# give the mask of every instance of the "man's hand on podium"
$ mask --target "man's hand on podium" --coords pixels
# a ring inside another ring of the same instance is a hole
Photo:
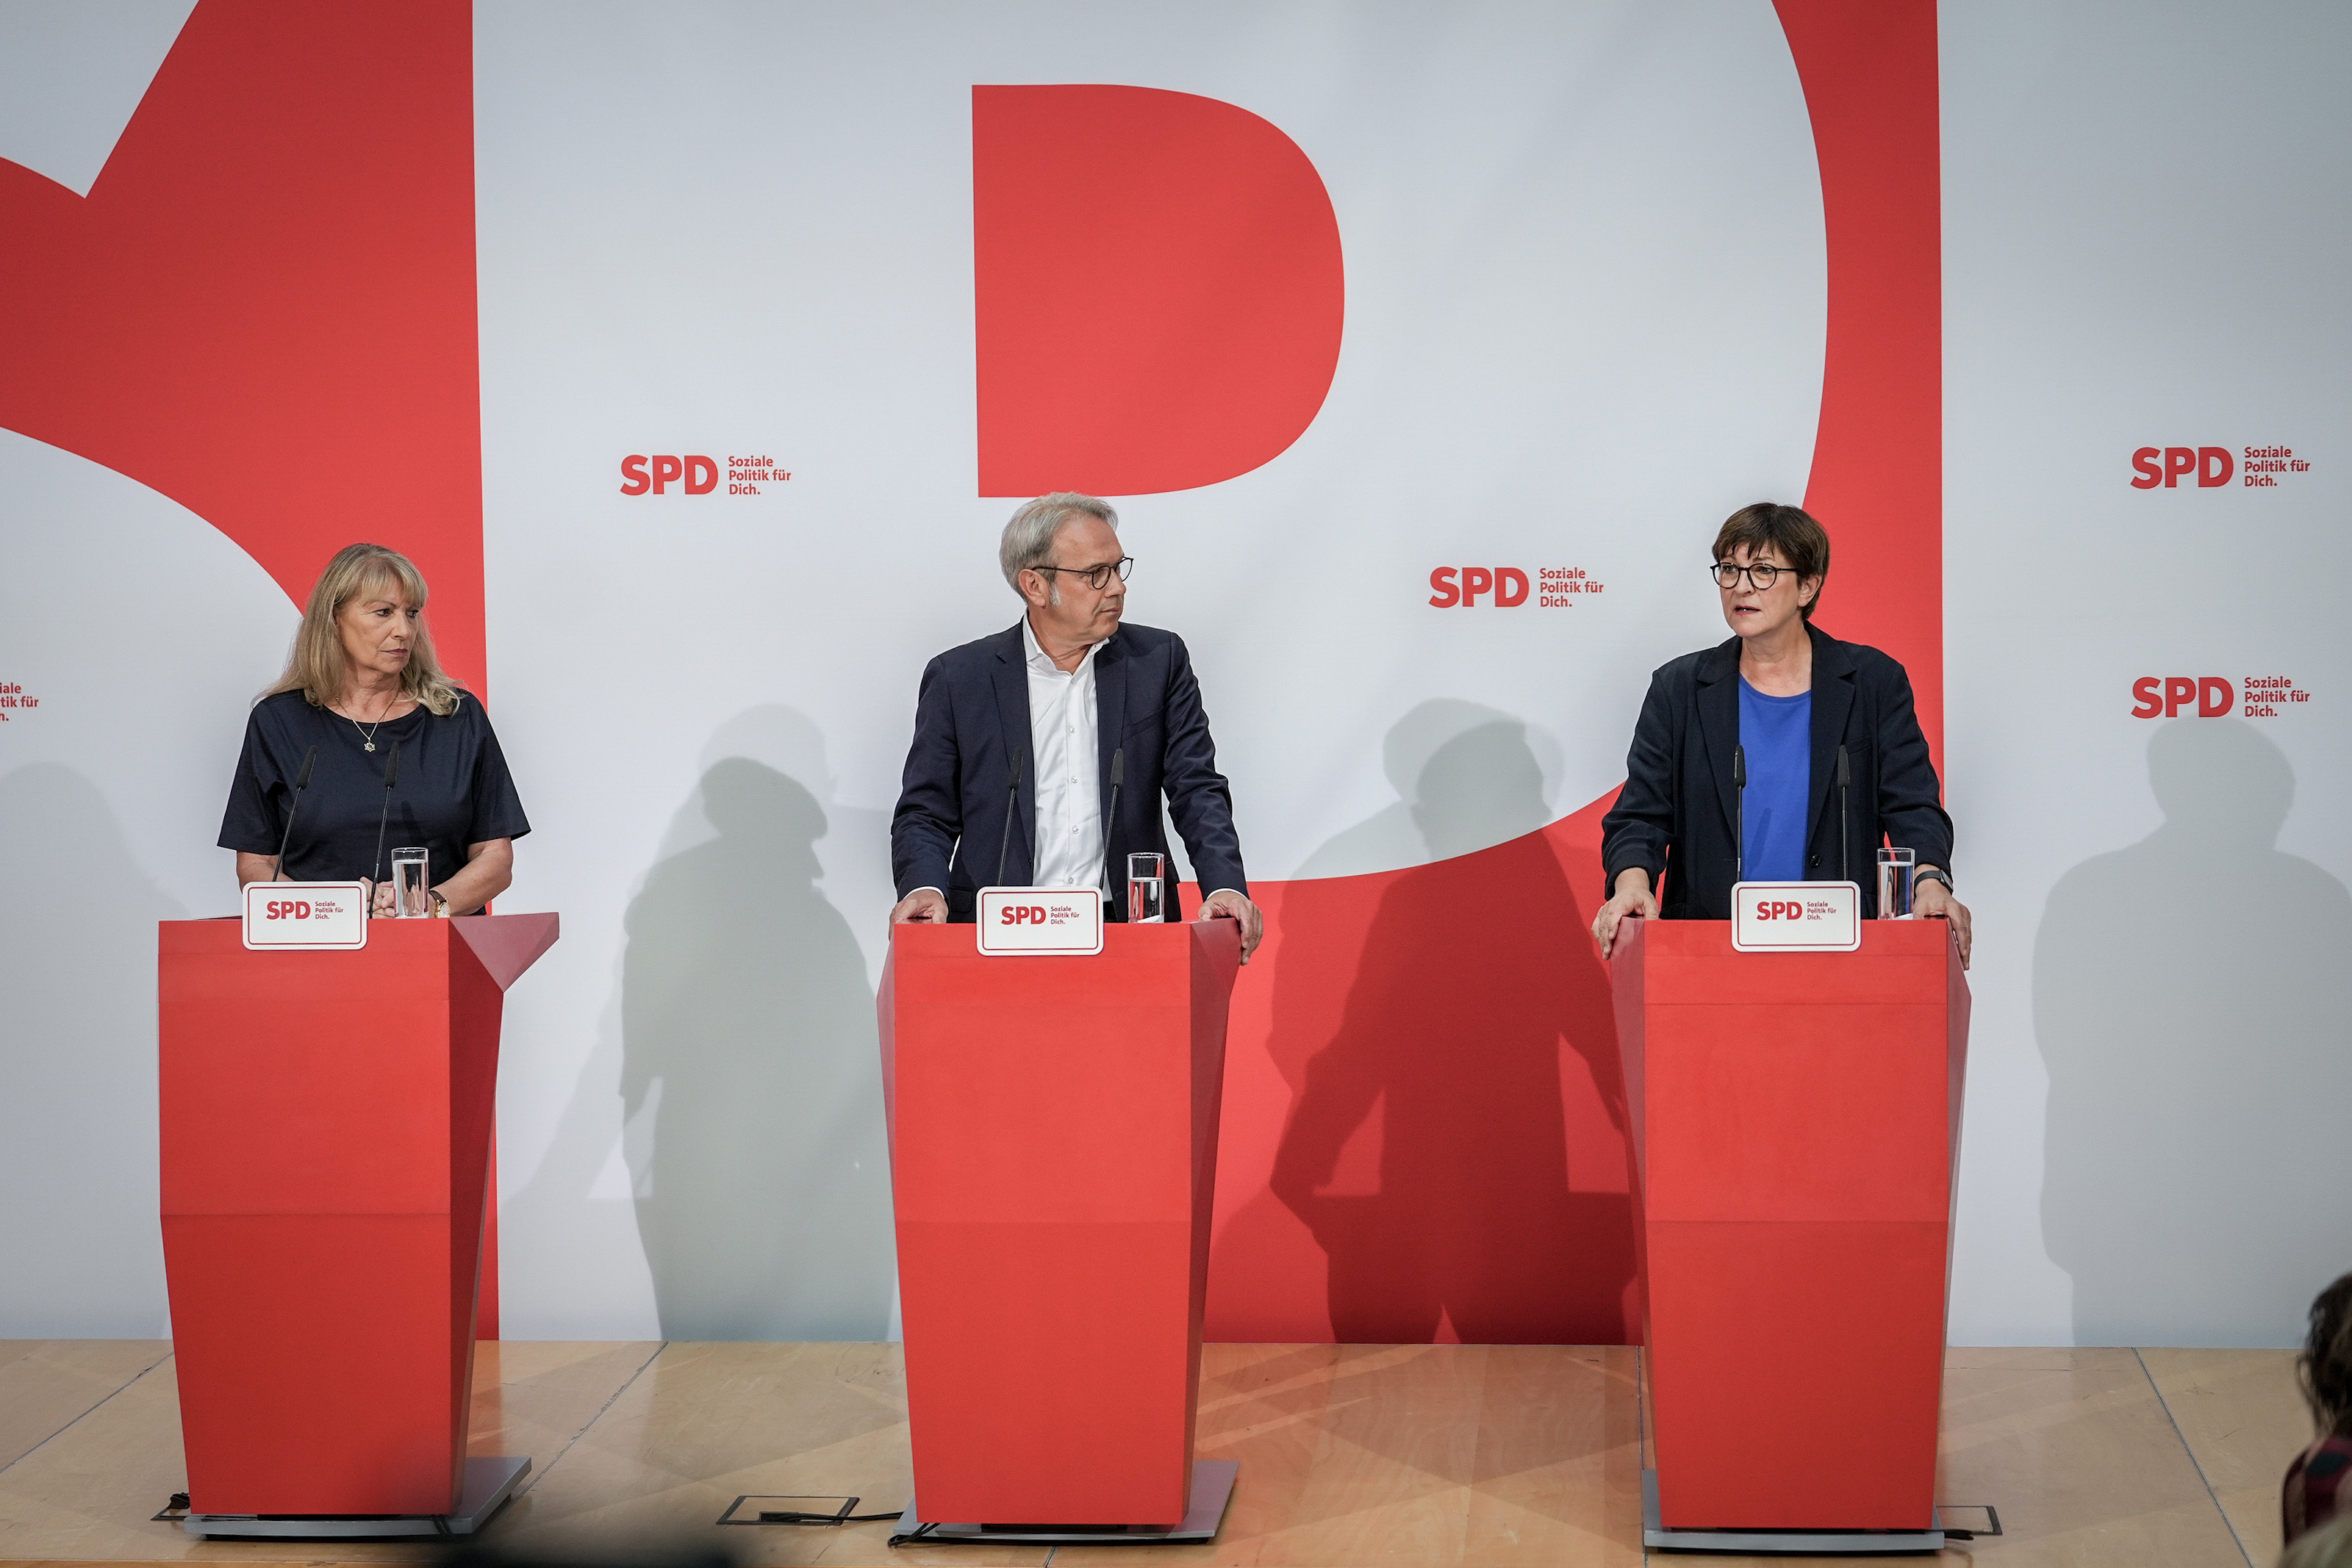
[[[1659,917],[1659,904],[1653,892],[1648,873],[1642,868],[1629,868],[1618,873],[1614,895],[1601,907],[1592,925],[1592,932],[1604,959],[1610,956],[1621,921],[1628,916],[1654,919]]]
[[[1226,889],[1211,894],[1201,905],[1201,919],[1227,918],[1238,921],[1241,926],[1241,962],[1246,965],[1263,936],[1263,917],[1259,909],[1249,898],[1236,891]]]
[[[1940,882],[1930,879],[1915,882],[1913,910],[1919,918],[1941,918],[1950,921],[1964,971],[1969,967],[1972,934],[1970,911],[1954,897],[1949,888]]]
[[[946,923],[949,918],[949,907],[943,894],[938,889],[924,887],[913,891],[894,906],[889,916],[891,924],[908,923]]]

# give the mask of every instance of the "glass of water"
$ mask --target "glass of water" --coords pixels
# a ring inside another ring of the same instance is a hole
[[[423,847],[403,847],[391,852],[395,916],[403,918],[427,917],[431,913],[428,895],[428,851]]]
[[[1906,848],[1880,847],[1876,852],[1877,886],[1877,910],[1880,918],[1910,918],[1912,915],[1913,875],[1916,868],[1916,851]]]
[[[1159,852],[1144,852],[1128,854],[1128,919],[1129,923],[1163,923],[1168,919],[1165,902],[1165,856]]]

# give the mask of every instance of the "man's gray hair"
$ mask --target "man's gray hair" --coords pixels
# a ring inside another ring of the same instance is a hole
[[[1051,563],[1053,541],[1061,528],[1076,516],[1092,516],[1116,530],[1119,523],[1114,508],[1099,498],[1071,492],[1058,492],[1034,498],[1019,507],[1004,528],[1000,543],[1000,564],[1008,583],[1019,593],[1019,572]],[[1048,578],[1055,602],[1058,602],[1057,586]]]

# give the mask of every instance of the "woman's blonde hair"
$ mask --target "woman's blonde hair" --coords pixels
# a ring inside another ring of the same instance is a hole
[[[345,604],[396,588],[420,612],[427,601],[427,586],[412,561],[387,547],[363,542],[347,546],[330,561],[312,590],[284,673],[262,696],[299,690],[312,706],[324,706],[340,696],[348,670],[337,617]],[[455,710],[462,694],[439,667],[426,622],[416,622],[409,657],[402,675],[403,693],[433,713],[445,716]]]

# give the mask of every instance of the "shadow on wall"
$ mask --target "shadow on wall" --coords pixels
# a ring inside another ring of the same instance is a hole
[[[627,1144],[638,1218],[665,1338],[692,1340],[878,1340],[885,1334],[890,1305],[894,1254],[874,1002],[864,958],[846,922],[820,889],[815,841],[828,831],[824,811],[808,788],[763,763],[731,756],[711,764],[681,814],[705,818],[717,836],[670,855],[655,867],[627,914],[622,1007],[624,1113],[633,1121],[650,1105],[652,1136]]]
[[[0,1333],[20,1336],[152,1336],[164,1332],[165,1310],[157,1207],[156,922],[186,916],[132,856],[110,806],[89,778],[46,761],[0,776],[0,871],[12,893],[0,905]],[[105,890],[103,898],[82,899],[68,921],[37,892],[70,883]]]
[[[1617,1343],[1626,1338],[1634,1255],[1624,1172],[1623,1102],[1609,984],[1550,834],[1541,772],[1524,725],[1494,710],[1451,701],[1422,705],[1390,732],[1386,754],[1406,799],[1318,851],[1318,860],[1368,836],[1387,842],[1407,823],[1428,862],[1402,872],[1295,882],[1283,890],[1271,1051],[1296,1096],[1275,1161],[1270,1190],[1237,1213],[1219,1239],[1228,1268],[1280,1249],[1281,1208],[1307,1228],[1326,1259],[1330,1333],[1340,1343]],[[1570,1167],[1599,1174],[1576,1191]]]
[[[2319,866],[2275,849],[2296,782],[2284,754],[2252,724],[2234,719],[2178,719],[2157,729],[2148,750],[2150,783],[2166,821],[2145,840],[2069,870],[2050,894],[2032,965],[2035,1030],[2050,1077],[2042,1216],[2050,1258],[2073,1275],[2075,1342],[2101,1345],[2284,1346],[2296,1343],[2308,1300],[2352,1260],[2352,1145],[2344,1116],[2352,1091],[2342,986],[2352,955],[2352,894]]]

